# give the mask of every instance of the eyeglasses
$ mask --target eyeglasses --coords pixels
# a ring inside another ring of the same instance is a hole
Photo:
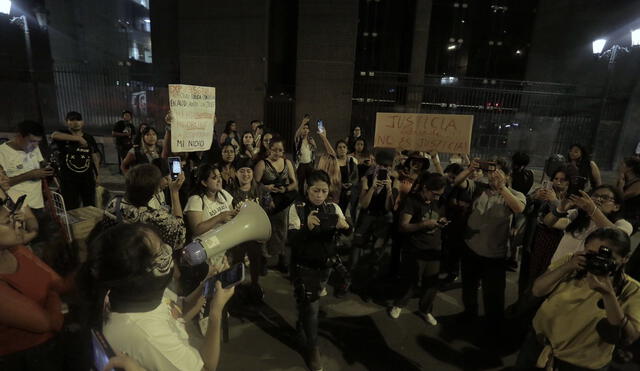
[[[615,198],[607,195],[601,194],[594,194],[590,197],[593,199],[598,199],[605,202],[611,202],[615,201]]]

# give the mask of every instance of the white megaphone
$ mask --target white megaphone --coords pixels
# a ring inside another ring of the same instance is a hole
[[[239,212],[232,220],[197,237],[183,249],[182,258],[188,265],[194,266],[205,262],[208,258],[217,256],[231,248],[247,241],[268,240],[271,235],[271,226],[269,218],[263,209],[256,203],[252,201],[247,201],[242,204]]]

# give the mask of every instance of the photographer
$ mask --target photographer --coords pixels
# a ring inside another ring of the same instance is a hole
[[[439,282],[438,275],[440,268],[441,242],[441,230],[447,223],[447,219],[441,217],[442,213],[438,208],[438,200],[445,190],[446,180],[441,174],[422,174],[417,180],[413,189],[400,211],[399,222],[399,231],[403,236],[403,241],[401,255],[401,275],[402,289],[390,311],[390,316],[395,319],[399,317],[401,311],[413,296],[414,290],[419,286],[422,291],[419,306],[419,311],[428,323],[435,326],[438,322],[431,313]]]
[[[506,278],[506,259],[511,223],[514,215],[522,213],[525,208],[526,199],[523,194],[510,188],[510,170],[504,159],[499,159],[494,162],[479,162],[474,160],[469,167],[458,175],[455,182],[475,196],[471,208],[465,236],[466,249],[462,259],[462,273],[464,313],[467,320],[476,319],[478,310],[478,289],[481,282],[485,313],[492,336],[498,335],[504,313]],[[476,173],[479,168],[487,175],[488,183],[466,179],[472,174]],[[498,340],[495,336],[492,340]]]
[[[361,188],[359,203],[361,210],[359,215],[352,245],[353,247],[351,261],[351,268],[356,267],[358,263],[363,250],[368,247],[369,240],[372,236],[374,240],[373,251],[383,246],[389,231],[389,216],[394,208],[394,196],[392,187],[393,181],[390,174],[393,161],[393,155],[386,151],[381,151],[376,154],[376,165],[371,168],[360,180]]]
[[[638,339],[640,326],[640,285],[624,273],[624,267],[629,258],[630,240],[626,233],[616,228],[602,228],[591,233],[585,240],[585,252],[580,252],[553,263],[549,270],[535,281],[532,293],[538,297],[547,297],[533,320],[533,331],[529,335],[518,357],[516,370],[528,370],[537,367],[558,370],[607,370],[616,344],[627,345]]]
[[[343,275],[345,281],[341,290],[345,291],[349,283],[349,278],[346,269],[342,264],[336,250],[336,233],[347,233],[350,229],[339,206],[334,203],[326,203],[330,181],[329,176],[323,171],[316,170],[309,174],[307,180],[308,184],[305,201],[289,208],[289,242],[292,248],[292,275],[298,311],[297,327],[305,341],[305,348],[308,352],[307,357],[308,366],[312,371],[322,370],[322,364],[317,343],[318,333],[319,294],[322,289],[323,283],[327,281],[332,269]]]
[[[557,208],[553,208],[544,218],[545,226],[560,228],[564,225],[564,234],[551,260],[551,264],[567,255],[583,250],[586,237],[597,228],[610,227],[615,227],[619,228],[629,235],[632,233],[632,225],[621,217],[621,209],[623,201],[623,196],[617,188],[607,185],[601,185],[593,189],[590,195],[583,191],[571,194]]]

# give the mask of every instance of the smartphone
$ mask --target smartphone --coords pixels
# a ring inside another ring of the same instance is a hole
[[[215,293],[215,285],[216,281],[221,281],[221,286],[224,288],[228,288],[239,284],[244,281],[245,275],[245,267],[243,263],[239,263],[226,270],[217,274],[206,281],[203,294],[204,297],[211,298]]]
[[[168,160],[169,169],[170,175],[172,180],[176,180],[181,172],[182,172],[181,161],[180,157],[169,157]]]
[[[386,169],[378,169],[377,174],[377,180],[383,181],[387,180],[388,176],[388,170]]]
[[[104,337],[102,333],[92,329],[91,331],[92,337],[93,359],[93,363],[95,370],[102,371],[109,361],[109,359],[115,356],[115,353],[107,341]],[[121,368],[112,369],[112,370],[119,371],[123,371]]]
[[[546,179],[542,181],[542,188],[546,190],[553,190],[553,184],[550,180],[546,180]]]
[[[320,221],[320,227],[324,230],[335,228],[338,222],[338,215],[333,213],[323,213],[321,212],[317,214],[316,215]]]
[[[485,161],[479,161],[479,167],[484,171],[495,171],[496,169],[496,164],[495,162]]]
[[[11,214],[12,215],[19,211],[22,207],[26,198],[26,195],[21,195],[15,203],[12,202],[10,215]]]
[[[567,191],[568,195],[575,195],[579,196],[581,191],[585,189],[587,183],[587,179],[586,177],[578,176],[574,176],[570,178],[570,182],[569,187]]]
[[[318,132],[320,133],[324,133],[325,131],[325,129],[324,124],[322,120],[318,120],[317,122]]]

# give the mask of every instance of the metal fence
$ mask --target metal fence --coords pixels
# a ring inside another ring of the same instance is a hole
[[[553,153],[566,153],[571,143],[582,143],[588,146],[596,139],[596,159],[605,169],[611,166],[613,151],[607,149],[615,146],[626,105],[625,101],[609,99],[603,109],[601,96],[589,96],[578,93],[578,87],[572,85],[518,81],[450,77],[446,76],[427,76],[423,85],[409,85],[407,74],[396,74],[373,72],[364,72],[356,76],[354,83],[352,126],[361,126],[368,135],[369,139],[373,139],[376,112],[407,112],[469,114],[474,116],[472,143],[472,155],[477,157],[508,156],[519,149],[530,153],[533,166],[542,166],[546,158]],[[412,94],[417,95],[416,104],[412,104]],[[598,120],[600,124],[598,132],[593,131]]]

